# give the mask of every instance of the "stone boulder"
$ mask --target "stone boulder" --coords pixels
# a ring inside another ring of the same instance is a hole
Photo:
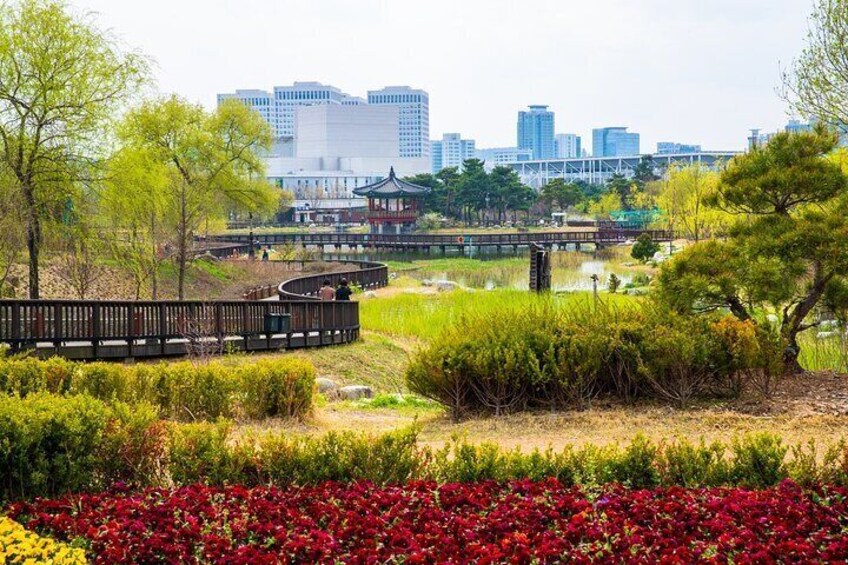
[[[334,381],[328,378],[320,377],[316,378],[315,382],[319,393],[326,394],[331,393],[337,389],[338,389],[338,384]]]
[[[343,400],[356,400],[364,398],[373,398],[373,391],[370,387],[362,385],[352,385],[340,388],[336,390],[337,397]]]

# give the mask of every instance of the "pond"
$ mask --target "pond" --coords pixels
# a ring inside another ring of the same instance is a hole
[[[353,255],[326,254],[324,258],[354,258],[388,262],[391,271],[421,281],[453,281],[464,287],[479,289],[512,288],[517,289],[529,289],[529,251],[506,255],[482,254],[472,258],[456,255],[443,256],[412,253],[401,254],[393,253],[372,253]],[[644,279],[644,275],[651,275],[651,269],[635,262],[629,255],[630,247],[614,247],[597,253],[572,251],[556,251],[551,254],[552,272],[552,287],[555,292],[592,291],[592,275],[597,275],[600,289],[604,289],[611,274],[615,274],[621,281],[621,287],[633,283],[635,277]]]

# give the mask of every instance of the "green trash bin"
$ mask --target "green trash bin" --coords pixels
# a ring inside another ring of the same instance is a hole
[[[264,321],[265,334],[270,334],[289,333],[291,326],[291,315],[289,314],[275,313],[265,314]]]

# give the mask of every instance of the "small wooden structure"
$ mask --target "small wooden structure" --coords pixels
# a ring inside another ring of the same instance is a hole
[[[533,243],[530,247],[530,290],[536,292],[542,292],[551,290],[551,270],[549,253],[543,246]]]
[[[421,199],[430,192],[430,188],[413,184],[397,178],[392,166],[388,177],[372,184],[354,189],[354,195],[368,197],[368,210],[366,214],[372,233],[381,234],[399,234],[411,231],[423,208]]]

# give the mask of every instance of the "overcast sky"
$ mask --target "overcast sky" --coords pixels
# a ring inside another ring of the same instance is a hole
[[[515,146],[516,112],[529,104],[548,104],[556,113],[556,133],[579,133],[590,150],[591,128],[623,124],[642,134],[642,151],[653,151],[658,140],[701,144],[706,149],[742,149],[750,127],[778,130],[787,120],[786,107],[776,94],[781,69],[802,49],[812,0],[275,0],[70,0],[77,8],[96,12],[99,23],[154,59],[158,88],[213,106],[216,93],[243,88],[265,88],[315,79],[357,96],[387,85],[405,84],[429,91],[431,138],[453,131],[477,140],[477,147]]]

